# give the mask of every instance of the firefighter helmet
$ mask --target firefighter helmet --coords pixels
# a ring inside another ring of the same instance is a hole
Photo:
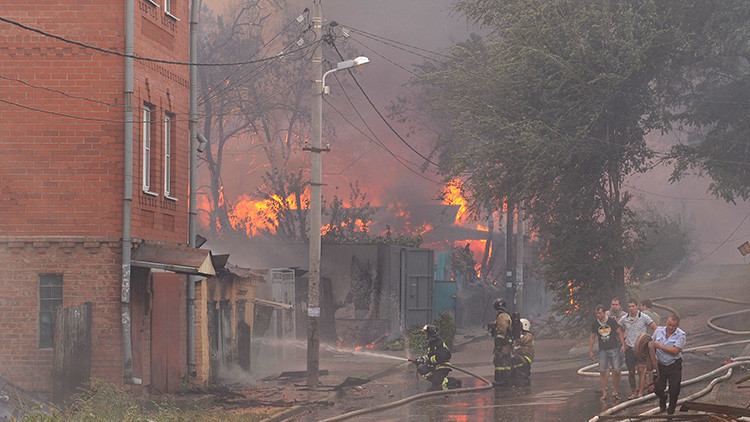
[[[437,330],[436,326],[431,324],[428,324],[423,326],[422,331],[423,331],[429,336],[437,335]]]
[[[521,327],[523,331],[530,331],[530,322],[528,319],[522,318],[520,320],[521,323]]]
[[[493,306],[496,311],[505,311],[506,305],[506,301],[502,298],[498,298],[494,300]]]

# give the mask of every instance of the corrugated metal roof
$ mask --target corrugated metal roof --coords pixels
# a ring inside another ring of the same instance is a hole
[[[131,256],[132,265],[142,267],[161,269],[178,273],[200,275],[208,276],[215,275],[216,271],[212,262],[212,256],[210,250],[199,249],[186,246],[170,244],[157,244],[145,242],[136,247]]]

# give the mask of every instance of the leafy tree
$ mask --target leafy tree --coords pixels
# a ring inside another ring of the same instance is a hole
[[[638,213],[640,222],[637,238],[638,247],[631,275],[634,279],[645,281],[667,275],[670,271],[690,256],[694,250],[695,244],[692,235],[693,228],[682,213],[664,214],[658,211],[654,205]]]
[[[506,1],[458,0],[454,9],[491,31],[485,39],[475,36],[451,49],[450,58],[440,65],[425,65],[415,82],[438,116],[447,116],[453,128],[437,141],[441,164],[448,178],[463,177],[476,205],[494,204],[497,209],[506,198],[525,201],[531,226],[547,243],[543,254],[544,276],[557,296],[557,308],[576,321],[582,321],[596,302],[624,292],[626,269],[633,265],[636,221],[629,205],[631,197],[622,184],[628,175],[647,171],[654,152],[646,146],[645,135],[655,130],[668,131],[675,106],[679,104],[691,75],[674,72],[693,56],[685,39],[693,34],[693,25],[709,22],[712,10],[702,8],[719,2],[703,1],[673,3],[660,0],[589,1],[583,0],[510,0]]]
[[[750,31],[747,26],[750,19],[750,2],[743,1],[708,2],[713,11],[707,20],[697,22],[695,34],[691,40],[695,46],[693,58],[683,66],[693,76],[685,93],[685,110],[676,115],[681,129],[690,131],[690,136],[682,143],[673,147],[671,157],[676,160],[672,180],[676,180],[693,171],[700,175],[707,174],[712,180],[708,190],[714,195],[731,202],[750,199]]]
[[[275,195],[284,199],[286,191],[300,191],[299,177],[289,170],[292,157],[301,152],[303,140],[300,134],[307,131],[309,113],[305,105],[310,86],[305,77],[309,62],[295,42],[307,32],[305,26],[299,26],[291,17],[277,12],[286,8],[284,0],[237,0],[229,6],[226,16],[218,16],[204,6],[202,11],[199,41],[199,61],[206,63],[246,62],[275,55],[281,49],[290,56],[234,66],[200,66],[198,75],[199,87],[200,128],[209,143],[204,154],[200,158],[208,173],[208,192],[202,192],[208,197],[209,228],[213,234],[230,235],[236,233],[228,215],[232,209],[231,197],[225,189],[226,165],[225,154],[230,155],[229,163],[240,162],[245,169],[236,172],[247,174],[265,168],[262,190],[270,199]],[[282,233],[297,235],[306,231],[299,218],[289,218]],[[294,22],[285,24],[279,19]]]

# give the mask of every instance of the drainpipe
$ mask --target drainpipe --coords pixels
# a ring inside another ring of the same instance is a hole
[[[124,96],[124,164],[123,218],[122,239],[122,265],[121,298],[122,350],[124,373],[124,383],[140,384],[139,380],[133,378],[131,330],[130,291],[131,277],[131,222],[133,179],[133,120],[134,64],[132,56],[134,52],[134,0],[125,0],[125,41]]]
[[[197,159],[197,40],[197,22],[200,0],[191,0],[190,13],[190,64],[189,119],[190,154],[189,173],[189,235],[188,243],[190,247],[195,247],[196,241],[196,220],[197,216],[196,197],[197,179],[196,175]],[[192,377],[196,377],[195,336],[195,289],[197,277],[190,275],[188,281],[186,298],[187,322],[187,356],[188,374]]]

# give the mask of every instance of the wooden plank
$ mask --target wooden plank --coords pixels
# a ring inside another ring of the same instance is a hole
[[[91,313],[92,307],[89,301],[82,305],[58,309],[56,315],[54,339],[52,380],[53,384],[52,398],[54,402],[64,404],[70,401],[75,393],[82,387],[86,386],[90,377],[91,355]]]

